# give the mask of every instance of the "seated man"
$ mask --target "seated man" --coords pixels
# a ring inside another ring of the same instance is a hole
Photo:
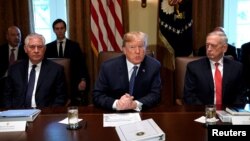
[[[67,95],[66,92],[64,71],[62,66],[44,58],[44,54],[46,49],[45,43],[45,39],[42,35],[34,33],[27,36],[25,40],[25,44],[24,49],[27,54],[29,59],[22,60],[14,64],[9,68],[7,77],[5,90],[4,95],[4,104],[6,108],[28,108],[32,107],[34,108],[39,107],[62,106],[65,104]]]
[[[244,104],[244,101],[241,90],[242,90],[242,63],[224,57],[224,54],[227,50],[227,38],[224,32],[218,31],[214,31],[209,33],[206,39],[206,51],[207,57],[188,63],[186,73],[184,84],[184,102],[187,104],[212,104],[223,105]]]
[[[98,79],[97,80],[93,92],[93,101],[94,105],[100,107],[111,110],[135,110],[139,111],[143,109],[149,108],[159,103],[160,101],[160,93],[161,85],[160,70],[161,64],[155,59],[151,57],[145,55],[146,51],[147,43],[147,34],[140,32],[130,32],[125,34],[123,40],[123,47],[122,47],[124,55],[109,60],[103,63],[100,70]],[[132,73],[135,69],[135,74],[133,75]]]
[[[230,55],[236,60],[238,60],[237,54],[236,47],[230,44],[228,44],[228,46],[227,50],[224,55]],[[198,56],[206,56],[206,45],[205,45],[201,47],[200,47],[198,51]],[[223,28],[221,27],[217,27],[213,30],[216,31],[220,31],[225,33]]]

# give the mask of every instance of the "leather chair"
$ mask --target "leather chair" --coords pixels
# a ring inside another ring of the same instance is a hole
[[[65,77],[66,81],[67,90],[68,92],[67,91],[68,95],[68,99],[66,103],[66,105],[67,107],[70,103],[70,77],[71,79],[70,74],[70,59],[66,58],[48,58],[48,59],[53,61],[54,62],[63,66],[64,68]]]
[[[123,52],[108,51],[103,51],[99,53],[98,58],[98,70],[99,70],[102,63],[103,62],[107,60],[112,58],[117,57],[123,54]],[[148,49],[146,51],[146,55],[153,57],[155,57],[155,56],[154,52]]]
[[[176,57],[175,62],[174,80],[174,94],[175,104],[179,105],[183,105],[183,98],[184,84],[184,80],[186,71],[186,67],[189,62],[202,58],[203,57]]]

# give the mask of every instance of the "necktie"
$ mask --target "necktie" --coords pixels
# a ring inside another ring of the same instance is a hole
[[[27,90],[25,103],[26,107],[31,107],[31,100],[34,88],[36,74],[35,67],[36,69],[36,65],[32,65],[32,67],[29,78],[28,86]]]
[[[15,48],[14,50],[12,47],[10,56],[9,61],[9,65],[12,65],[15,61],[15,53],[14,55]]]
[[[59,45],[59,58],[63,58],[63,50],[62,43],[64,42],[61,41]]]
[[[132,95],[133,95],[134,86],[134,82],[135,80],[136,74],[138,67],[139,66],[135,66],[134,65],[132,74],[130,78],[129,89],[129,94]]]
[[[219,63],[215,63],[215,77],[214,75],[215,79],[216,93],[216,103],[217,105],[221,105],[222,103],[222,78],[220,70],[218,69]]]

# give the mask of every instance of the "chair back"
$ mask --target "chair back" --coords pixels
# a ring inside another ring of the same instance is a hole
[[[176,57],[175,62],[174,80],[174,93],[175,103],[178,105],[182,105],[183,103],[183,99],[184,83],[185,75],[186,71],[186,67],[189,62],[202,58],[203,57]]]
[[[71,84],[70,81],[71,78],[70,73],[70,59],[66,58],[47,58],[50,60],[54,62],[63,66],[64,68],[65,77],[66,85],[67,89],[68,99],[66,103],[66,105],[69,105],[70,101],[70,92],[71,94],[70,89],[71,86],[69,85]]]
[[[98,70],[99,70],[102,63],[107,60],[120,56],[124,53],[123,52],[109,51],[103,51],[99,53],[98,58]],[[153,57],[155,57],[155,56],[153,51],[147,49],[146,51],[146,55]]]

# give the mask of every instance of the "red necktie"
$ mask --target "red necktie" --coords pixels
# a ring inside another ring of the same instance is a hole
[[[221,105],[222,103],[222,78],[220,70],[218,69],[219,63],[215,63],[215,74],[214,78],[215,80],[216,94],[216,103],[217,105]]]
[[[15,54],[14,53],[15,49],[13,48],[12,47],[11,52],[9,59],[9,65],[12,65],[15,61]]]

